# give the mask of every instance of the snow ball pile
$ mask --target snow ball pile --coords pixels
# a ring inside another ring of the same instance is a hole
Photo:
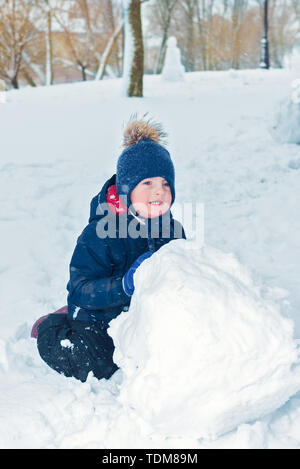
[[[124,312],[110,323],[109,334],[113,337],[115,348],[114,360],[123,370],[123,379],[118,400],[127,408],[134,411],[155,432],[165,436],[201,438],[214,438],[233,429],[240,424],[257,419],[283,405],[300,387],[300,377],[297,346],[293,338],[293,321],[282,316],[277,306],[261,296],[260,289],[254,283],[250,275],[234,256],[209,247],[199,248],[194,241],[176,240],[166,245],[144,262],[135,274],[136,289],[128,312]]]

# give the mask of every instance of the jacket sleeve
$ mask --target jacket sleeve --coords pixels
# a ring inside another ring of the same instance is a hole
[[[109,254],[108,247],[105,240],[97,239],[97,244],[95,247],[95,243],[88,242],[81,236],[78,240],[70,264],[70,280],[67,287],[70,295],[70,299],[72,303],[82,308],[89,309],[103,309],[128,304],[128,297],[125,293],[122,286],[122,276],[113,276],[113,266]]]

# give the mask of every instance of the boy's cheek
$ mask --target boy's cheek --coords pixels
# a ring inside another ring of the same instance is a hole
[[[135,202],[132,204],[135,211],[140,215],[146,218],[149,216],[149,208],[150,208],[148,204],[140,202]]]
[[[134,204],[139,205],[137,204],[142,204],[147,205],[149,201],[149,197],[145,194],[134,194],[130,196],[131,203],[134,205]]]
[[[166,198],[165,203],[168,207],[169,208],[170,208],[172,201],[172,196],[171,191]]]
[[[170,203],[164,202],[163,205],[157,207],[153,206],[148,206],[148,218],[151,218],[156,217],[162,215],[168,211],[170,207]]]

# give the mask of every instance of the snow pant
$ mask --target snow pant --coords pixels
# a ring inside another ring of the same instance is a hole
[[[113,357],[114,347],[112,339],[107,333],[107,329],[100,324],[78,321],[71,319],[66,314],[50,314],[44,321],[39,324],[38,329],[37,345],[39,353],[42,359],[53,369],[67,377],[74,377],[83,382],[85,382],[90,371],[92,371],[95,377],[99,379],[105,378],[109,379],[118,368],[113,361]]]

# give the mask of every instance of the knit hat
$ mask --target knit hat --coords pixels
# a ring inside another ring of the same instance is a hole
[[[172,203],[174,203],[175,197],[175,170],[169,153],[165,147],[161,144],[166,136],[166,134],[162,129],[161,125],[150,120],[132,120],[126,127],[123,134],[124,138],[123,145],[125,148],[119,157],[117,164],[116,183],[118,196],[127,196],[127,205],[130,206],[130,194],[138,183],[147,178],[160,177],[164,178],[169,184],[172,196]]]

